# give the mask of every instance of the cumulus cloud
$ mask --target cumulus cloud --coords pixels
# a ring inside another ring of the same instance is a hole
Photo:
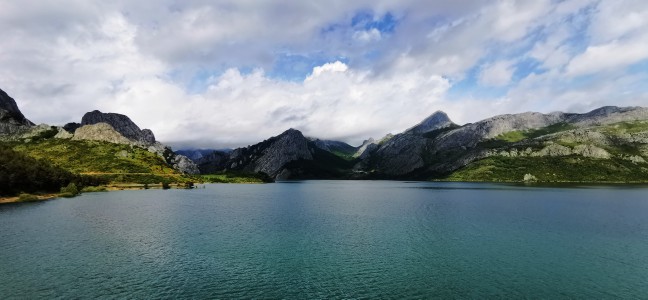
[[[163,0],[159,1],[93,1],[63,0],[51,5],[34,0],[9,0],[0,2],[0,26],[3,30],[3,45],[0,49],[0,87],[16,98],[21,109],[32,121],[59,124],[79,120],[85,112],[96,109],[127,114],[142,127],[151,128],[160,140],[180,146],[222,147],[250,145],[293,126],[314,137],[346,140],[353,143],[406,129],[436,110],[444,110],[458,123],[471,122],[499,113],[563,110],[582,111],[604,105],[639,105],[648,103],[647,72],[638,67],[648,59],[648,5],[640,1],[567,0],[563,1],[498,1],[460,0],[456,1],[378,0],[309,2],[288,0],[258,1],[225,0],[216,2]],[[318,58],[301,62],[305,67],[283,69],[308,70],[299,76],[280,76],[278,64],[290,62],[279,57]],[[480,91],[484,87],[497,87],[505,92],[498,95],[471,93],[472,97],[454,96],[459,89]],[[389,21],[388,30],[375,24]],[[357,23],[358,15],[367,20]]]

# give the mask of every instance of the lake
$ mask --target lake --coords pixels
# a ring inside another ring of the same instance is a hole
[[[0,206],[0,298],[285,298],[289,299],[338,298],[643,298],[648,297],[648,188],[632,186],[566,187],[541,187],[472,183],[443,183],[376,181],[303,181],[256,185],[216,184],[193,190],[150,190],[84,194],[76,198]]]

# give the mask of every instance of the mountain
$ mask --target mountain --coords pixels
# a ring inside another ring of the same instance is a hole
[[[7,93],[0,89],[0,135],[12,135],[25,132],[31,127],[35,125],[26,118],[19,109],[14,99],[7,94]]]
[[[289,129],[281,134],[254,145],[235,149],[229,153],[215,151],[197,161],[199,167],[203,173],[210,173],[228,171],[233,171],[255,173],[263,173],[275,179],[333,178],[344,176],[345,170],[349,170],[351,165],[348,161],[328,151],[321,149],[322,144],[308,139],[299,131],[293,129]],[[339,146],[341,144],[333,143],[331,145]]]
[[[81,140],[102,141],[119,144],[123,144],[145,148],[150,152],[157,154],[176,170],[186,174],[199,174],[200,172],[196,164],[191,160],[185,156],[174,153],[170,148],[156,141],[153,132],[148,129],[141,129],[128,117],[124,115],[115,113],[103,113],[97,110],[85,114],[82,118],[81,123],[68,123],[62,129],[69,128],[65,131],[71,131],[71,140]]]
[[[457,125],[451,121],[447,114],[441,111],[437,111],[428,117],[418,124],[411,128],[405,131],[409,133],[417,135],[422,135],[434,131],[450,127],[456,127]]]
[[[233,150],[228,148],[225,148],[221,149],[184,149],[176,150],[175,153],[181,155],[185,156],[194,161],[200,160],[202,158],[210,155],[215,152],[221,152],[228,153],[232,151]]]
[[[648,108],[606,106],[582,114],[558,112],[545,114],[534,112],[500,115],[460,126],[454,123],[444,112],[438,111],[401,133],[394,135],[389,134],[377,141],[368,138],[360,147],[354,147],[342,142],[305,137],[299,130],[291,129],[254,145],[229,151],[209,150],[173,151],[156,140],[152,131],[140,128],[125,115],[95,111],[85,114],[79,123],[69,123],[61,127],[43,124],[36,126],[21,113],[15,101],[0,90],[0,139],[14,151],[36,158],[54,162],[56,166],[72,172],[167,174],[175,172],[189,174],[205,173],[220,176],[242,173],[255,173],[276,179],[405,179],[428,180],[505,181],[533,181],[648,182]]]
[[[87,113],[82,117],[81,126],[92,125],[100,123],[104,123],[108,124],[116,131],[126,138],[142,146],[152,146],[155,142],[155,138],[153,132],[148,129],[141,129],[128,117],[124,115],[115,113],[103,113],[97,110]]]
[[[62,127],[43,124],[36,126],[23,115],[18,108],[14,99],[7,95],[4,91],[0,90],[0,140],[24,154],[40,159],[55,161],[57,166],[62,166],[67,170],[83,173],[127,173],[135,170],[139,173],[158,173],[169,174],[169,166],[183,174],[198,174],[199,170],[193,161],[184,156],[175,154],[170,148],[156,141],[152,131],[147,129],[140,129],[128,116],[112,113],[103,113],[96,110],[85,114],[82,118],[81,123],[69,123]]]
[[[197,160],[202,173],[230,171],[262,172],[278,179],[324,178],[389,179],[496,181],[521,181],[527,179],[550,181],[648,181],[648,109],[639,107],[603,107],[584,114],[555,112],[546,114],[532,112],[501,115],[461,126],[455,124],[444,112],[436,112],[416,125],[396,135],[388,135],[378,141],[369,138],[358,148],[340,142],[305,138],[299,131],[292,129],[258,144],[234,150],[230,153],[215,151]]]
[[[315,138],[309,138],[309,140],[313,142],[315,146],[321,149],[332,153],[344,158],[351,158],[355,154],[358,149],[357,147],[354,147],[346,143],[340,141],[328,140],[323,140]]]
[[[451,125],[426,131],[417,129],[419,125],[396,136],[373,150],[356,164],[356,170],[362,170],[378,178],[451,179],[489,180],[489,170],[495,170],[500,181],[521,181],[525,175],[513,170],[517,162],[526,162],[526,166],[515,170],[550,172],[557,175],[550,178],[543,175],[537,175],[549,181],[568,181],[580,178],[584,180],[605,181],[603,177],[587,176],[558,171],[564,168],[578,169],[584,164],[602,166],[598,171],[616,175],[616,180],[636,171],[648,182],[644,161],[648,154],[648,109],[640,107],[603,107],[584,114],[578,114],[557,112],[548,114],[534,113],[509,114],[497,116],[462,126]],[[479,171],[481,175],[470,177],[467,170]],[[528,168],[535,164],[544,167],[553,164],[551,168]],[[509,168],[501,162],[505,160]],[[553,158],[550,163],[547,158]],[[460,172],[461,176],[454,174]]]

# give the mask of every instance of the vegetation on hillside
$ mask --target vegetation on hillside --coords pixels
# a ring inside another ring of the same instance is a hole
[[[74,173],[124,173],[177,174],[179,173],[167,165],[161,157],[142,148],[134,146],[97,141],[79,141],[51,138],[22,143],[13,143],[14,150],[38,159],[44,159],[52,164]]]
[[[78,186],[88,186],[102,184],[106,182],[100,178],[75,174],[58,166],[56,166],[45,160],[31,157],[23,153],[15,151],[6,145],[0,143],[0,196],[12,196],[21,193],[54,192],[59,192],[62,187],[66,187],[72,183]]]
[[[501,140],[509,143],[518,142],[527,139],[531,139],[550,134],[570,130],[576,128],[572,125],[567,123],[558,123],[552,125],[541,128],[519,131],[512,131],[508,132],[498,135],[495,139]]]
[[[598,159],[576,155],[553,157],[549,156],[539,157],[514,157],[492,156],[472,163],[454,172],[444,179],[460,181],[522,181],[525,174],[532,174],[538,181],[547,182],[648,182],[648,164],[641,159],[647,153],[648,145],[627,137],[627,134],[632,134],[648,132],[648,121],[636,121],[634,122],[625,122],[588,128],[588,130],[603,133],[606,139],[601,141],[591,140],[586,142],[575,140],[568,135],[560,135],[550,139],[553,143],[572,148],[580,144],[596,144],[612,155],[612,159]],[[534,130],[507,132],[493,139],[485,141],[478,145],[483,149],[507,150],[513,148],[531,148],[534,152],[544,147],[545,143],[535,138],[554,133],[561,132],[573,129],[573,125],[562,123]],[[631,160],[632,156],[639,159]]]
[[[453,173],[445,179],[452,181],[481,181],[504,182],[518,182],[523,181],[525,175],[530,174],[542,182],[648,182],[648,163],[635,163],[620,159],[595,159],[578,156],[566,156],[564,157],[490,157],[473,163]]]
[[[296,160],[288,163],[285,167],[292,171],[290,178],[307,179],[344,179],[350,177],[350,172],[356,160],[348,160],[332,153],[315,147],[312,150],[313,156],[313,160]]]
[[[133,146],[97,141],[76,141],[52,138],[49,134],[32,140],[10,142],[0,144],[2,151],[0,161],[0,193],[4,196],[12,196],[22,192],[27,193],[61,193],[67,196],[75,195],[80,191],[94,191],[102,188],[88,188],[93,186],[132,183],[149,185],[154,184],[160,184],[167,186],[174,183],[183,185],[201,180],[197,177],[187,176],[172,169],[161,157],[142,148]],[[71,187],[69,183],[73,183],[77,188],[77,192]]]

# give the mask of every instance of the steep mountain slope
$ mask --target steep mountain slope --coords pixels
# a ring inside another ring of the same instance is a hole
[[[228,153],[232,151],[232,149],[229,149],[225,148],[223,149],[186,149],[176,150],[175,153],[181,155],[185,156],[193,161],[196,161],[202,158],[212,154],[212,153],[217,151],[221,152]]]
[[[0,89],[0,135],[13,135],[26,132],[34,125],[32,122],[25,118],[21,111],[19,109],[14,99],[10,97],[7,93]]]
[[[428,117],[418,124],[404,132],[416,135],[422,135],[438,130],[450,127],[454,127],[457,125],[451,121],[447,114],[441,111],[437,111]]]
[[[316,178],[336,178],[343,177],[352,165],[346,160],[317,146],[315,142],[305,138],[299,130],[289,129],[281,134],[259,143],[248,147],[236,149],[229,153],[217,151],[198,160],[199,167],[203,173],[210,173],[226,171],[238,171],[254,173],[263,173],[275,179]]]

